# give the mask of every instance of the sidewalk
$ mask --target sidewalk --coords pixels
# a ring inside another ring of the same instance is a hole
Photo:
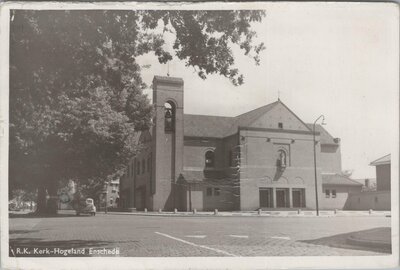
[[[131,212],[108,211],[108,215],[129,215],[152,216],[179,217],[202,217],[206,216],[221,217],[316,217],[316,211],[305,210],[303,211],[241,211],[223,212],[199,211],[195,213],[191,212],[147,212],[143,211]],[[338,210],[336,211],[319,211],[319,217],[361,216],[368,216],[372,217],[383,216],[390,217],[391,214],[390,211],[344,211]],[[104,212],[98,212],[98,214],[104,214]]]

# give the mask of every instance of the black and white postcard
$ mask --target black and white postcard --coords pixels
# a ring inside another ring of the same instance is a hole
[[[201,3],[131,2],[117,3],[9,2],[0,5],[0,119],[1,267],[8,269],[204,269],[386,268],[398,266],[399,258],[399,9],[398,4],[379,2],[207,2]]]

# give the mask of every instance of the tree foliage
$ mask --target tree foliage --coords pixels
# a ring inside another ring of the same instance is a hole
[[[224,10],[220,11],[163,11],[147,12],[143,13],[142,23],[146,29],[154,29],[159,26],[161,20],[165,31],[169,31],[174,33],[176,37],[173,47],[179,59],[185,61],[186,65],[198,68],[198,75],[205,80],[207,74],[219,74],[230,79],[234,85],[239,85],[243,83],[243,75],[239,73],[238,69],[234,67],[235,61],[231,46],[232,44],[236,44],[243,50],[245,55],[252,55],[256,64],[259,64],[259,53],[266,48],[263,43],[258,44],[254,44],[253,40],[257,33],[251,30],[251,23],[260,22],[265,15],[263,11],[235,11]],[[164,55],[160,50],[159,55],[161,55],[163,60],[172,58],[168,54]]]
[[[257,64],[259,52],[265,48],[263,44],[254,44],[255,33],[251,30],[251,23],[260,21],[265,15],[263,11],[104,11],[100,10],[86,11],[31,11],[20,10],[12,12],[10,31],[10,187],[45,187],[54,193],[59,181],[73,180],[88,184],[119,176],[123,173],[125,163],[136,152],[135,135],[137,131],[150,128],[152,115],[152,107],[143,91],[146,87],[141,77],[141,66],[135,61],[138,56],[153,53],[157,56],[160,63],[165,63],[175,57],[196,68],[200,77],[205,79],[208,74],[219,74],[228,78],[234,85],[243,84],[243,77],[235,66],[232,45],[238,45],[246,55],[252,56]],[[172,51],[168,51],[160,28],[173,33],[176,37]]]

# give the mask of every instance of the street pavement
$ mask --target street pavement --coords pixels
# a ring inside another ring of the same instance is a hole
[[[204,216],[178,217],[103,214],[99,213],[95,216],[75,216],[71,213],[54,217],[22,217],[10,218],[10,256],[64,256],[60,253],[44,254],[16,254],[17,248],[41,248],[76,249],[83,248],[100,250],[104,248],[113,254],[75,254],[75,256],[114,256],[153,257],[164,256],[168,257],[221,256],[362,256],[387,255],[390,251],[372,247],[350,245],[347,240],[350,235],[378,228],[390,228],[390,217],[379,216],[337,217],[244,217],[237,216],[223,217]],[[111,252],[117,250],[117,254]]]

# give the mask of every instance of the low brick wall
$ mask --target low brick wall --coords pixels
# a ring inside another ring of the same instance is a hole
[[[368,209],[377,210],[391,210],[391,200],[390,191],[374,191],[372,192],[364,192],[349,194],[349,196],[344,207],[344,210],[370,210]]]

